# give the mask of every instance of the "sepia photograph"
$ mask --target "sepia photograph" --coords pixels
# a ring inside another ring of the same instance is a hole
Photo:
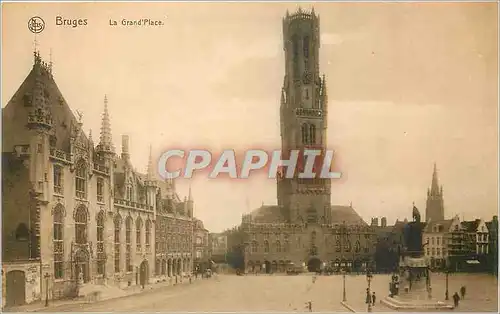
[[[347,2],[209,1],[147,2],[1,2],[2,191],[1,215],[2,312],[331,312],[498,312],[499,80],[499,1],[467,2]]]

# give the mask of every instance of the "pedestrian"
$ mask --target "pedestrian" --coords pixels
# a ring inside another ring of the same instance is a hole
[[[371,304],[372,300],[368,287],[366,290],[366,298],[365,303],[367,304]]]
[[[456,291],[453,296],[454,304],[455,307],[458,307],[459,303],[460,297]]]
[[[372,297],[372,301],[373,307],[376,303],[376,297],[375,292],[373,292]]]
[[[461,299],[463,300],[465,296],[466,292],[466,287],[464,286],[462,286],[460,290]]]

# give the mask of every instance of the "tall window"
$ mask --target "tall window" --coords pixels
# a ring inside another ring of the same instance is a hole
[[[269,253],[269,243],[266,239],[266,241],[264,241],[264,251],[265,253]]]
[[[257,253],[258,249],[258,245],[257,241],[253,240],[255,241],[252,241],[251,246],[251,252],[253,253]]]
[[[355,251],[356,253],[360,252],[361,248],[360,243],[359,241],[356,241],[355,246]]]
[[[139,216],[136,221],[136,247],[137,251],[141,251],[142,245],[141,233],[142,227],[142,220]]]
[[[292,52],[294,60],[296,60],[298,58],[299,50],[299,43],[297,35],[293,35],[292,38]]]
[[[103,202],[104,200],[104,179],[102,178],[98,178],[97,181],[97,201],[99,202]]]
[[[316,142],[316,130],[315,125],[311,124],[310,126],[309,124],[309,136],[310,144],[315,144]]]
[[[126,199],[130,201],[132,201],[132,186],[128,185],[126,188]]]
[[[341,242],[340,240],[336,240],[336,250],[334,251],[338,252],[341,252]]]
[[[104,275],[105,271],[105,262],[104,241],[104,212],[100,211],[97,218],[97,271],[99,275]]]
[[[121,222],[122,222],[121,217],[117,215],[114,220],[114,265],[115,273],[120,272],[120,242]]]
[[[308,36],[305,36],[303,39],[303,47],[304,57],[307,58],[309,57],[309,53],[310,41]]]
[[[77,166],[76,171],[75,179],[76,193],[76,197],[78,198],[85,199],[86,197],[86,186],[87,180],[86,176],[87,172],[86,167],[83,161],[80,161]]]
[[[308,131],[309,133],[308,126],[305,122],[302,126],[301,130],[302,136],[302,140],[303,144],[309,144],[309,136]]]
[[[150,247],[151,231],[151,222],[148,218],[146,221],[145,230],[145,242],[146,248],[148,248]]]
[[[61,194],[63,194],[63,169],[61,166],[55,165],[54,166],[53,170],[54,172],[54,193]]]
[[[87,212],[85,207],[84,206],[80,206],[77,210],[75,217],[75,240],[77,244],[83,244],[87,243]]]
[[[63,221],[64,217],[63,213],[63,209],[61,206],[57,206],[54,212],[53,225],[53,235],[54,257],[54,279],[62,279],[64,274],[63,269],[64,244],[63,237]]]
[[[283,252],[288,253],[290,248],[289,241],[287,240],[285,240],[283,248]]]
[[[132,219],[133,218],[129,217],[126,220],[126,266],[126,270],[127,272],[131,272],[132,270],[131,257],[131,233],[132,223]]]
[[[281,249],[282,250],[280,241],[276,241],[276,252],[281,253]]]

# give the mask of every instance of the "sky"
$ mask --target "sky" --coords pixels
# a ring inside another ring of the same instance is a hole
[[[332,182],[332,204],[352,205],[367,222],[373,217],[387,216],[389,223],[411,217],[412,202],[423,212],[435,161],[444,192],[445,216],[451,217],[457,214],[466,219],[483,218],[490,220],[498,211],[498,22],[497,3],[318,3],[313,6],[321,22],[320,71],[326,75],[329,100],[328,146],[335,151],[335,161],[344,178]],[[96,143],[99,135],[104,94],[108,99],[114,145],[120,153],[122,134],[129,134],[131,159],[138,171],[145,172],[151,144],[155,160],[168,148],[252,149],[257,147],[280,149],[279,117],[280,95],[284,73],[282,19],[288,9],[291,13],[299,7],[294,3],[4,3],[2,13],[2,107],[7,103],[31,69],[33,62],[34,36],[26,26],[32,16],[43,17],[46,27],[37,37],[37,48],[46,61],[52,60],[55,80],[71,108],[82,112],[85,132],[91,130]],[[246,180],[212,179],[195,175],[194,180],[178,179],[177,189],[183,199],[191,185],[195,206],[195,214],[212,233],[240,224],[242,214],[265,204],[276,204],[276,182],[257,174]],[[164,25],[147,27],[110,26],[110,20],[135,19],[160,19]],[[67,19],[87,19],[87,26],[56,26],[57,16]],[[312,6],[302,3],[304,10]]]

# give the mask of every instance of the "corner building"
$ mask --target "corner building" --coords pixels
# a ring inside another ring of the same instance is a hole
[[[306,264],[312,270],[328,263],[337,268],[360,269],[370,265],[376,239],[374,230],[361,219],[351,206],[331,206],[331,179],[304,179],[297,176],[303,169],[299,165],[294,178],[277,177],[277,206],[264,206],[243,217],[241,226],[246,235],[246,268],[252,271],[265,265],[266,271],[284,271],[288,263],[292,262],[297,265]],[[283,41],[285,56],[285,72],[283,88],[281,92],[280,123],[282,151],[314,149],[325,151],[327,147],[327,130],[328,100],[325,75],[319,76],[320,18],[313,12],[305,12],[300,9],[295,14],[287,14],[283,21]],[[282,156],[283,160],[290,156]]]
[[[174,182],[159,181],[153,175],[151,155],[146,175],[135,171],[130,160],[128,136],[122,136],[122,154],[118,157],[113,146],[109,114],[105,97],[99,142],[96,146],[90,133],[85,135],[82,120],[75,117],[54,80],[51,64],[44,63],[36,51],[33,66],[27,77],[2,111],[2,276],[3,281],[2,298],[4,306],[14,306],[42,299],[57,299],[76,295],[79,286],[90,284],[102,284],[123,286],[148,284],[163,273],[167,261],[173,265],[170,275],[190,270],[192,261],[193,203],[191,197],[182,201],[175,191]],[[158,242],[163,243],[161,249],[156,250]],[[171,228],[172,233],[165,233],[165,228]]]

